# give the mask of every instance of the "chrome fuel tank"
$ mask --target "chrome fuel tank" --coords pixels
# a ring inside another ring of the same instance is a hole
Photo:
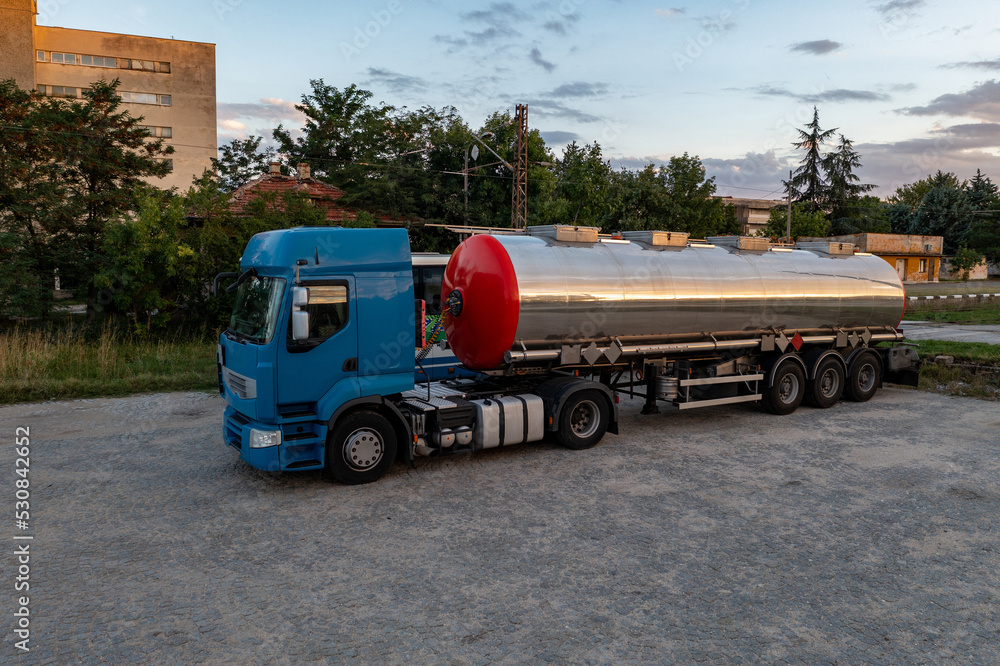
[[[602,239],[592,243],[569,243],[538,236],[474,236],[460,245],[446,271],[444,294],[458,288],[463,296],[463,313],[450,318],[447,338],[461,360],[474,368],[497,367],[507,349],[538,349],[617,338],[622,342],[740,337],[776,330],[805,332],[836,329],[892,330],[901,321],[905,300],[903,287],[893,267],[879,257],[868,255],[831,256],[818,251],[775,249],[755,252],[705,244],[665,247],[639,241]]]

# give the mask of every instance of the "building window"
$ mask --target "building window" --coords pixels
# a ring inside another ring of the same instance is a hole
[[[37,51],[36,56],[36,57],[39,62],[45,62],[46,60],[44,51]]]
[[[173,159],[164,159],[158,160],[161,162],[167,165],[169,172],[173,172],[174,167],[173,163]]]
[[[919,272],[926,272],[927,270],[927,259],[920,259],[919,264]]]
[[[51,55],[51,62],[55,63],[68,64],[77,64],[77,58],[76,54],[61,53],[57,53],[53,52]]]
[[[150,137],[167,138],[172,138],[172,127],[151,126],[141,125],[139,127],[149,132]]]
[[[156,105],[171,106],[171,95],[158,95],[154,93],[146,93],[122,91],[118,93],[121,100],[128,103]]]
[[[164,73],[170,73],[170,62],[159,62],[157,71]]]
[[[115,68],[117,65],[117,59],[111,57],[84,55],[80,55],[80,64],[86,66],[92,66],[108,68]]]
[[[38,92],[45,95],[53,97],[58,97],[79,98],[79,89],[75,87],[44,85],[38,85],[37,88]]]

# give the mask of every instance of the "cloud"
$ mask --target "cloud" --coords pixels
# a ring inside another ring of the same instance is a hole
[[[963,68],[972,69],[979,69],[995,71],[996,70],[1000,70],[1000,58],[991,60],[969,61],[951,63],[939,66],[942,68],[949,69]]]
[[[678,18],[686,13],[686,9],[682,8],[671,8],[667,9],[656,9],[655,14],[661,17],[667,18],[669,19]]]
[[[228,103],[222,102],[217,104],[217,117],[220,121],[252,118],[276,121],[283,121],[292,120],[300,123],[303,119],[303,114],[295,108],[296,103],[278,98],[263,98],[257,103]]]
[[[366,83],[377,83],[383,85],[391,92],[395,93],[419,91],[423,91],[427,89],[428,85],[426,81],[420,77],[404,74],[381,68],[368,68],[367,73],[370,78]]]
[[[875,10],[881,14],[884,18],[889,19],[897,18],[901,16],[911,16],[926,5],[926,0],[889,0],[891,1],[876,3]]]
[[[574,141],[579,141],[581,138],[579,134],[567,131],[541,131],[540,133],[543,139],[549,147],[556,145],[561,145],[568,144]]]
[[[601,118],[583,111],[569,107],[557,101],[545,99],[536,99],[527,100],[531,113],[544,117],[564,118],[584,123],[600,122]]]
[[[763,152],[747,152],[743,157],[732,159],[708,158],[702,159],[708,177],[716,177],[717,194],[724,196],[731,196],[743,198],[779,198],[784,192],[783,179],[787,179],[788,170],[796,165],[787,157],[779,157],[773,149]]]
[[[544,59],[540,51],[537,47],[533,47],[530,52],[530,58],[532,62],[549,72],[553,71],[557,65]]]
[[[593,83],[578,81],[561,85],[546,95],[554,97],[590,97],[603,95],[608,92],[608,86],[603,83]]]
[[[836,50],[842,46],[842,43],[824,39],[825,40],[808,41],[795,44],[789,47],[791,51],[795,51],[815,55],[822,55]]]
[[[813,93],[795,93],[786,89],[765,84],[751,90],[756,94],[764,96],[785,97],[812,104],[827,102],[833,103],[853,101],[867,102],[882,101],[891,101],[891,96],[885,93],[864,90],[836,89]]]
[[[241,132],[245,131],[247,126],[243,123],[239,121],[231,119],[224,119],[217,122],[219,127],[219,128],[225,131],[236,132]]]
[[[696,19],[701,27],[706,31],[713,34],[720,35],[725,33],[735,28],[735,21],[732,20],[728,12],[724,12],[716,16],[703,16]]]
[[[480,9],[460,14],[459,18],[465,23],[475,25],[478,29],[467,29],[463,31],[463,35],[434,35],[434,41],[450,45],[452,51],[470,46],[485,45],[520,36],[520,32],[514,28],[514,24],[528,18],[516,5],[510,2],[494,2],[484,9]]]
[[[901,113],[916,116],[943,115],[968,117],[986,121],[1000,121],[1000,83],[996,80],[988,80],[962,93],[941,95],[933,100],[926,106],[909,107],[897,110]]]
[[[570,29],[580,18],[579,13],[557,14],[549,11],[546,15],[546,19],[542,25],[543,28],[555,34],[566,36]]]

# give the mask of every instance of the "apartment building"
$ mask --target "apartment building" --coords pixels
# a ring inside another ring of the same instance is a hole
[[[150,181],[159,187],[186,189],[210,164],[217,151],[215,49],[213,44],[37,25],[34,0],[0,0],[0,78],[14,78],[22,88],[33,88],[47,95],[79,99],[84,89],[97,80],[120,80],[119,90],[125,110],[142,121],[154,136],[163,138],[175,151],[169,160],[172,170],[167,177]]]

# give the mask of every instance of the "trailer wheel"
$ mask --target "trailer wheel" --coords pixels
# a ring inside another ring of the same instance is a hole
[[[784,415],[794,412],[802,402],[805,392],[805,382],[804,373],[796,362],[787,362],[781,364],[774,374],[772,385],[764,392],[764,403],[767,410],[775,414]]]
[[[596,390],[584,390],[570,396],[562,408],[559,421],[558,439],[561,444],[569,448],[578,450],[592,447],[602,439],[609,425],[609,409],[603,396]]]
[[[880,384],[881,374],[878,360],[873,353],[868,352],[858,355],[850,366],[845,394],[848,399],[857,402],[864,402],[870,400],[875,394]]]
[[[395,432],[389,421],[379,414],[369,411],[359,411],[348,415],[338,424],[329,439],[326,454],[326,473],[334,479],[348,485],[355,485],[373,482],[382,477],[391,467],[395,459],[397,445]]]
[[[812,406],[822,408],[829,408],[838,402],[844,392],[845,380],[844,370],[835,358],[828,357],[822,361],[816,369],[814,378],[809,383],[809,389],[806,395],[806,403]]]

